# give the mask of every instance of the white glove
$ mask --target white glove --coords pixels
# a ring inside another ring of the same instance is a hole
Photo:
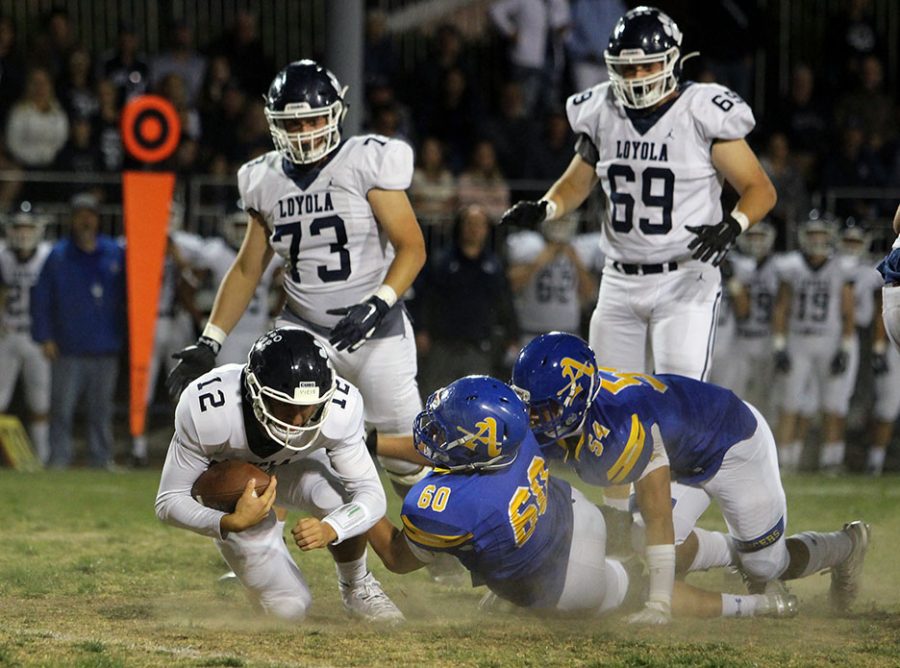
[[[671,611],[670,607],[664,603],[655,601],[648,601],[645,605],[644,609],[628,616],[627,621],[629,624],[652,625],[661,625],[668,624],[671,619]]]

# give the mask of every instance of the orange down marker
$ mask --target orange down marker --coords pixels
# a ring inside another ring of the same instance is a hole
[[[162,171],[129,171],[123,172],[124,223],[126,238],[126,276],[130,363],[130,431],[133,436],[141,435],[145,429],[148,374],[152,354],[168,234],[170,211],[175,182],[175,173]],[[136,98],[127,104],[122,115],[121,128],[124,147],[132,157],[146,164],[159,162],[172,155],[178,145],[180,134],[180,120],[174,107],[164,98],[149,95]]]

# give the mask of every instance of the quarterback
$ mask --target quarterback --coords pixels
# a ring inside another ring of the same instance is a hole
[[[611,79],[570,97],[566,104],[568,119],[577,137],[575,155],[566,171],[539,201],[520,201],[503,215],[503,223],[534,227],[546,218],[555,219],[577,209],[599,181],[609,204],[599,244],[606,260],[597,304],[591,320],[589,340],[601,365],[637,371],[675,373],[704,380],[708,373],[722,285],[717,266],[741,232],[764,217],[776,201],[776,192],[745,139],[755,124],[751,110],[739,96],[721,85],[682,82],[681,32],[673,20],[658,9],[641,6],[629,11],[617,22],[604,55]],[[741,195],[734,210],[723,213],[720,203],[723,178]]]
[[[669,619],[676,558],[675,543],[682,543],[711,500],[716,499],[728,527],[730,540],[712,536],[692,561],[708,559],[708,553],[719,554],[729,566],[733,549],[749,581],[757,583],[805,576],[826,568],[832,568],[831,600],[835,608],[846,611],[858,591],[862,562],[868,543],[868,526],[860,522],[849,523],[843,530],[825,534],[806,532],[785,540],[787,516],[786,500],[779,473],[774,437],[760,413],[728,390],[683,376],[628,373],[598,367],[591,349],[577,335],[552,333],[536,338],[521,351],[513,370],[513,385],[529,405],[532,427],[545,455],[565,460],[587,484],[606,486],[634,483],[638,506],[646,526],[646,552],[650,575],[650,598],[639,621],[662,624]],[[678,502],[680,518],[676,535],[670,479],[693,491],[686,503]]]
[[[309,511],[314,516],[300,519],[291,533],[304,551],[328,546],[335,560],[343,603],[349,614],[373,621],[395,622],[404,619],[366,567],[365,532],[384,516],[387,500],[365,443],[362,400],[357,388],[335,374],[323,345],[309,333],[296,328],[279,328],[266,333],[252,346],[246,365],[228,364],[212,370],[188,385],[177,404],[175,430],[164,465],[156,501],[156,514],[161,521],[211,538],[257,608],[281,619],[298,620],[304,618],[312,601],[308,586],[283,541],[284,525],[272,508],[278,487],[278,504]],[[205,507],[191,497],[191,486],[212,462],[232,459],[245,460],[273,474],[268,488],[258,497],[250,484],[232,514]]]

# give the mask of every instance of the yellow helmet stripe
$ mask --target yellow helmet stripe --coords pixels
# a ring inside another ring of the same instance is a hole
[[[401,515],[402,522],[406,533],[411,540],[426,547],[442,549],[446,549],[459,546],[471,540],[473,536],[472,532],[460,535],[443,535],[431,533],[418,528],[409,519],[406,515]]]
[[[639,459],[644,447],[645,439],[645,432],[644,428],[636,414],[632,414],[631,429],[628,441],[622,453],[607,473],[607,477],[612,484],[619,484],[623,483],[632,470]]]

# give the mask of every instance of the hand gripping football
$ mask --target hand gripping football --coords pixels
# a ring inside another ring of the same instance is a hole
[[[255,479],[255,487],[257,495],[261,495],[267,487],[270,479],[267,473],[249,462],[238,460],[226,460],[219,462],[215,462],[194,481],[191,490],[191,496],[204,506],[228,513],[232,513],[250,478]]]

